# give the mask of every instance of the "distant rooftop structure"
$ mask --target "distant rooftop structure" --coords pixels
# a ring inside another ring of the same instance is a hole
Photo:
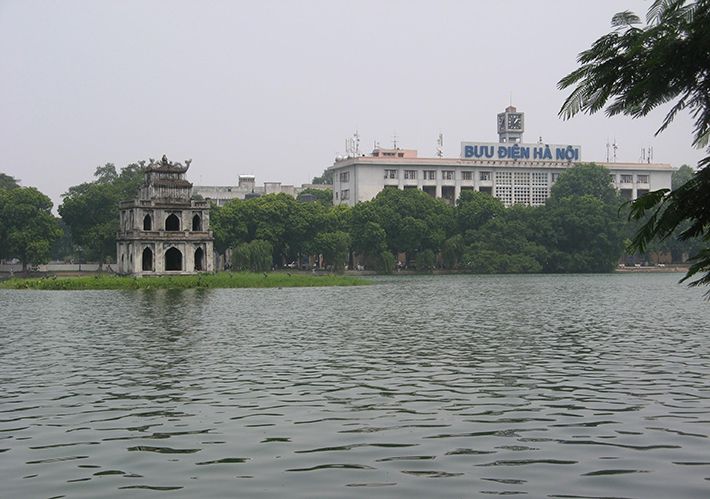
[[[303,191],[307,189],[332,190],[332,186],[328,184],[304,184],[297,186],[286,184],[279,182],[266,182],[262,185],[257,185],[255,175],[239,175],[238,180],[236,185],[215,186],[194,186],[192,190],[193,195],[198,195],[207,200],[212,202],[218,206],[222,206],[229,201],[235,199],[248,199],[268,194],[284,193],[296,198]]]

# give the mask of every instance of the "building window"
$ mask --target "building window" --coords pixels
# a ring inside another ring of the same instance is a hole
[[[620,175],[620,183],[625,184],[634,182],[633,181],[633,175],[627,174],[624,174]]]
[[[514,204],[521,204],[528,205],[530,201],[530,186],[514,186]]]
[[[611,183],[614,184],[616,183],[616,176],[615,174],[611,174],[609,175]]]
[[[640,183],[646,184],[649,183],[649,176],[647,175],[637,175],[637,182]]]
[[[350,198],[349,193],[349,189],[345,189],[340,191],[340,200],[344,200],[343,201],[351,199]]]
[[[512,187],[506,186],[497,185],[495,189],[495,197],[499,199],[506,206],[510,206],[512,203]]]
[[[539,206],[544,205],[546,200],[548,196],[548,191],[547,187],[532,187],[532,195],[531,206]]]
[[[201,218],[199,214],[195,214],[193,217],[192,224],[192,230],[195,231],[201,231],[202,229],[202,223]]]
[[[511,185],[512,183],[512,172],[496,172],[495,174],[496,184],[501,185]]]
[[[345,183],[349,182],[349,171],[344,171],[346,172],[342,172],[339,174],[339,178],[340,182]]]
[[[165,225],[165,231],[180,231],[180,220],[175,214],[171,214],[166,218]]]
[[[551,173],[551,182],[554,183],[559,179],[560,173]]]
[[[415,170],[404,170],[404,179],[408,179],[413,180],[417,178],[417,171]]]
[[[394,179],[398,178],[397,174],[397,170],[393,169],[385,169],[384,176],[385,179]]]
[[[541,186],[547,186],[548,184],[548,176],[546,172],[533,172],[532,175],[532,185]]]
[[[424,170],[423,172],[423,176],[424,180],[436,180],[436,171],[434,170]]]
[[[529,185],[530,181],[530,173],[528,172],[515,172],[514,175],[514,184],[517,185]]]
[[[473,172],[469,171],[462,171],[462,180],[467,181],[465,180],[471,181],[469,180],[473,180]]]
[[[479,180],[484,181],[490,181],[491,179],[491,172],[487,171],[481,171],[479,174]]]
[[[442,180],[454,180],[455,177],[454,172],[455,171],[447,170],[443,170],[442,173]]]

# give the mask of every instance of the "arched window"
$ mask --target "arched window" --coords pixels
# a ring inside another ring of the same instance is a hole
[[[173,247],[167,250],[165,254],[165,271],[178,271],[182,270],[182,253],[178,249]]]
[[[201,231],[202,227],[201,218],[199,214],[195,214],[193,217],[192,222],[192,230],[195,231]]]
[[[143,252],[142,257],[142,271],[153,271],[153,253],[150,248],[146,247]]]
[[[165,225],[165,230],[168,231],[179,231],[180,229],[180,220],[175,214],[171,214],[166,218]]]
[[[150,215],[151,214],[146,214],[143,221],[143,230],[148,231],[152,230],[152,219]]]
[[[202,248],[198,248],[195,250],[194,259],[194,270],[197,271],[202,271],[203,269],[204,252],[203,252]]]

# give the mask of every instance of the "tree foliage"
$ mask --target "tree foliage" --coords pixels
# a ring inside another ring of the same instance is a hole
[[[19,187],[19,182],[13,177],[3,173],[0,173],[0,189],[13,189]]]
[[[296,198],[299,201],[304,201],[309,196],[313,196],[316,202],[320,202],[322,204],[326,206],[333,206],[333,195],[332,190],[328,189],[323,189],[307,188],[300,192]]]
[[[332,185],[333,181],[333,174],[332,170],[325,169],[321,175],[313,178],[311,184],[323,184]]]
[[[52,202],[48,197],[32,187],[19,187],[8,189],[0,189],[0,258],[17,258],[22,262],[23,270],[27,271],[27,265],[44,263],[49,260],[51,245],[62,235],[57,219],[51,214]]]
[[[351,239],[349,233],[342,231],[335,231],[333,232],[321,232],[315,237],[312,246],[317,254],[322,254],[326,261],[332,265],[336,273],[343,273],[348,255],[348,252],[351,245]]]
[[[327,263],[341,271],[350,251],[358,255],[360,262],[381,272],[393,272],[396,262],[395,255],[406,252],[408,263],[414,262],[418,270],[429,271],[438,265],[439,254],[445,268],[482,272],[607,272],[615,266],[623,251],[623,221],[619,214],[620,201],[613,188],[608,170],[596,165],[578,165],[562,173],[546,205],[539,207],[514,206],[506,209],[501,201],[485,193],[463,191],[455,207],[418,190],[385,189],[370,201],[359,203],[352,208],[342,205],[327,208],[320,203],[300,203],[283,193],[245,200],[234,200],[212,211],[211,219],[216,249],[236,248],[243,262],[249,261],[244,244],[257,240],[268,241],[273,248],[273,264],[280,266],[308,255],[322,255]]]
[[[58,210],[64,222],[70,227],[74,243],[78,244],[86,257],[102,262],[107,258],[115,255],[115,238],[119,228],[119,202],[134,199],[143,178],[143,170],[138,164],[131,164],[125,167],[118,173],[114,165],[109,163],[96,168],[94,181],[71,187],[63,196],[63,201]]]
[[[243,271],[262,272],[270,270],[272,266],[272,256],[273,250],[271,244],[267,241],[257,239],[247,243],[242,243],[238,245],[234,249],[232,257],[234,269]]]
[[[564,119],[581,112],[594,113],[606,106],[605,113],[611,116],[621,114],[637,118],[642,117],[661,105],[672,104],[656,134],[665,130],[680,111],[687,111],[694,120],[693,146],[705,147],[710,137],[710,16],[710,0],[655,0],[649,9],[645,26],[640,26],[640,18],[627,10],[612,17],[613,31],[600,38],[578,56],[580,67],[563,78],[558,84],[561,89],[574,87],[559,112]],[[633,239],[631,248],[644,252],[654,239],[671,237],[680,228],[678,236],[681,240],[700,238],[705,246],[698,253],[684,280],[700,272],[706,273],[690,285],[710,284],[710,212],[706,209],[710,204],[710,155],[699,162],[699,171],[682,185],[675,185],[672,191],[664,189],[646,194],[633,203],[630,210],[630,219],[644,222]]]

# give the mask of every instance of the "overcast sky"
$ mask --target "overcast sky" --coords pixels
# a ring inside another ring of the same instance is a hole
[[[344,141],[358,129],[366,153],[376,140],[389,148],[396,133],[399,147],[417,149],[420,156],[433,157],[438,133],[444,133],[444,156],[458,157],[461,141],[496,141],[496,114],[512,103],[525,113],[525,141],[581,145],[583,160],[605,161],[607,140],[618,142],[617,161],[639,161],[642,148],[653,147],[655,162],[696,164],[703,152],[691,148],[692,121],[684,114],[661,137],[652,137],[664,114],[659,111],[642,120],[581,115],[564,122],[556,116],[566,94],[555,87],[558,80],[576,67],[576,55],[609,30],[612,14],[628,8],[645,18],[648,0],[432,1],[124,1],[60,1],[0,0],[0,170],[48,194],[57,205],[68,187],[91,179],[95,168],[110,161],[118,166],[165,154],[172,160],[193,159],[188,179],[201,185],[233,185],[239,174],[256,174],[257,182],[272,181],[301,185],[322,172],[344,148]]]

